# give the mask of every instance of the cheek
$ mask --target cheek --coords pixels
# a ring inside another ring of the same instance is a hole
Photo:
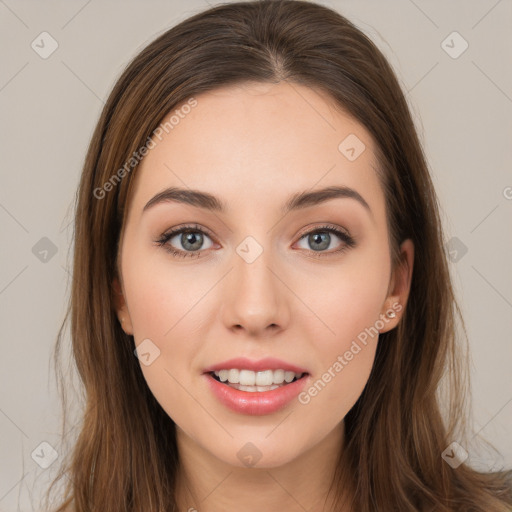
[[[171,340],[176,337],[177,332],[185,332],[186,339],[194,340],[193,334],[195,327],[203,322],[199,319],[204,316],[204,310],[201,306],[201,302],[207,294],[214,281],[211,275],[201,275],[194,266],[187,264],[181,266],[170,260],[171,255],[139,250],[131,253],[124,261],[123,274],[128,306],[134,330],[134,337],[137,343],[146,338],[154,339],[164,347]]]
[[[330,270],[328,279],[323,279],[318,274],[305,280],[301,280],[301,293],[306,294],[306,290],[310,290],[306,300],[316,314],[306,321],[304,327],[308,332],[312,345],[311,350],[317,357],[312,383],[300,403],[306,406],[310,403],[315,404],[315,415],[317,410],[325,417],[340,421],[358,399],[366,384],[372,368],[378,341],[378,331],[382,326],[381,313],[389,282],[388,260],[374,251],[362,251],[353,257],[348,258],[334,271]],[[329,284],[322,289],[317,286],[322,283]]]
[[[342,350],[348,350],[351,341],[367,328],[375,325],[383,308],[389,283],[389,259],[385,253],[376,250],[377,245],[366,244],[366,248],[347,253],[339,262],[311,269],[295,279],[296,285],[294,291],[305,303],[312,314],[301,315],[296,319],[299,323],[303,322],[300,317],[309,319],[308,324],[315,330],[311,339],[321,339],[324,348],[323,353],[330,356]]]
[[[180,266],[167,260],[166,255],[151,253],[136,248],[127,254],[123,261],[123,278],[129,312],[133,327],[135,346],[150,346],[151,364],[144,365],[141,358],[140,366],[145,379],[154,396],[168,414],[177,422],[188,415],[190,410],[190,397],[184,390],[190,387],[194,377],[192,373],[194,357],[200,349],[204,336],[199,335],[199,331],[204,324],[211,321],[205,307],[210,297],[209,291],[216,280],[211,274],[211,270],[200,273],[191,265]]]
[[[365,346],[358,342],[350,343],[348,349],[337,351],[321,372],[312,379],[310,384],[297,399],[305,411],[305,421],[310,422],[310,430],[316,430],[319,417],[323,420],[322,428],[327,432],[341,421],[352,408],[361,395],[368,380],[372,367],[375,353],[377,338],[373,343]],[[308,409],[312,412],[308,415]]]
[[[313,371],[310,385],[299,399],[300,403],[308,407],[312,405],[315,413],[309,416],[314,424],[316,418],[323,418],[332,426],[343,419],[359,398],[369,378],[373,364],[378,341],[378,330],[375,326],[376,303],[372,304],[370,296],[368,302],[363,301],[363,293],[357,300],[353,297],[345,302],[342,293],[338,306],[347,305],[346,310],[333,308],[331,326],[335,334],[324,334],[314,348],[317,358]]]

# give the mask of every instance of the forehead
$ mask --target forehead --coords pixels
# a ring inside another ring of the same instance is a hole
[[[181,110],[179,105],[165,117],[164,122],[173,116],[173,123],[159,131],[159,137],[153,136],[154,146],[144,158],[135,173],[131,207],[141,211],[148,200],[167,187],[173,186],[203,190],[223,199],[229,208],[239,209],[275,205],[276,210],[294,192],[339,185],[355,188],[376,209],[382,211],[384,200],[377,174],[373,140],[363,126],[342,110],[325,94],[301,85],[281,82],[277,84],[249,83],[222,88],[195,96],[196,103],[194,107]]]

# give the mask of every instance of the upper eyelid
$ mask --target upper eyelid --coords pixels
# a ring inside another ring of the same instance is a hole
[[[191,225],[186,225],[174,227],[167,230],[163,232],[162,236],[170,235],[174,235],[181,232],[186,231],[199,231],[209,235],[213,236],[209,230],[208,229],[198,225],[194,225],[190,224]]]
[[[346,228],[326,222],[319,226],[314,226],[310,228],[306,228],[300,232],[299,237],[302,237],[309,234],[313,232],[322,231],[340,231],[348,237],[353,237],[350,233]]]
[[[182,231],[199,231],[209,235],[210,236],[214,236],[210,230],[202,226],[196,225],[183,225],[185,226],[180,226],[164,231],[163,235],[170,234],[175,234]],[[321,226],[314,226],[310,228],[306,228],[300,231],[300,236],[319,230],[326,229],[338,229],[345,232],[349,234],[347,229],[328,222],[323,222]]]

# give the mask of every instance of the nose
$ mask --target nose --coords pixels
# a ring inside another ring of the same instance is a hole
[[[226,277],[223,290],[222,311],[222,319],[227,328],[233,331],[245,331],[248,336],[263,337],[276,334],[287,327],[289,320],[289,306],[285,300],[291,293],[287,287],[285,276],[278,269],[278,265],[272,263],[270,251],[264,250],[251,264],[235,253],[233,257],[233,269]]]

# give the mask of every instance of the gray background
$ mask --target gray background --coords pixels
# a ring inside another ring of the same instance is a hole
[[[0,0],[1,66],[0,70],[1,154],[0,220],[1,238],[0,293],[1,350],[0,379],[0,511],[37,510],[38,494],[54,473],[57,462],[45,469],[38,464],[51,461],[51,451],[44,441],[59,450],[60,410],[50,355],[66,307],[70,266],[72,204],[86,148],[106,97],[126,63],[152,39],[175,24],[208,6],[206,1],[87,1],[49,2]],[[512,297],[512,139],[512,4],[509,0],[451,1],[333,1],[323,3],[343,13],[372,38],[389,59],[404,86],[430,164],[441,205],[454,282],[468,329],[472,361],[473,426],[476,440],[484,436],[497,450],[468,447],[470,464],[486,470],[512,466],[512,441],[510,436],[512,413],[511,361]],[[45,60],[31,47],[33,41],[48,50],[51,42],[38,36],[45,30],[57,41],[58,49]],[[455,59],[465,43],[451,32],[457,31],[470,46]]]

